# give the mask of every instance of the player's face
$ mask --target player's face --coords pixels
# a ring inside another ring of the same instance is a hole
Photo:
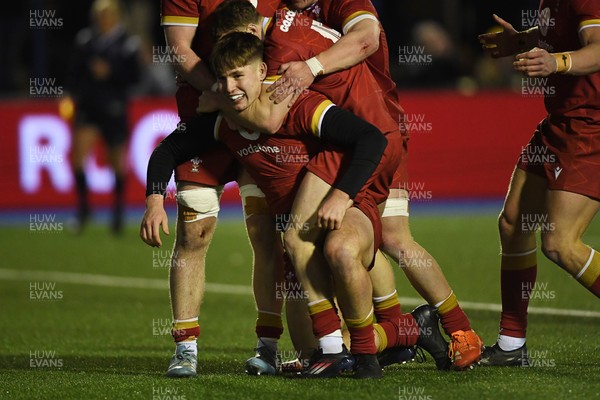
[[[305,8],[317,2],[317,0],[286,0],[286,4],[293,10],[300,10]]]
[[[266,76],[266,64],[262,62],[257,61],[247,65],[233,69],[218,77],[218,91],[226,96],[231,102],[233,109],[239,112],[244,110],[261,95],[262,82]]]

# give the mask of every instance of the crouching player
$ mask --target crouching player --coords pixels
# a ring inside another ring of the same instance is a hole
[[[308,58],[332,46],[340,36],[339,33],[305,16],[284,10],[277,13],[274,20],[262,18],[245,1],[233,0],[225,2],[215,10],[216,21],[213,27],[217,36],[233,31],[248,31],[265,40],[265,59],[271,77],[275,74],[281,63],[291,59]],[[401,137],[396,123],[389,115],[378,85],[365,63],[360,63],[353,67],[318,78],[311,87],[326,94],[338,105],[351,111],[360,117],[374,124],[383,132],[394,132],[395,148],[403,146],[398,141]],[[372,270],[370,275],[378,292],[374,293],[375,313],[378,320],[396,320],[401,313],[394,284],[394,274],[387,262]],[[286,244],[296,267],[302,270],[314,251],[311,241],[302,240],[290,229],[286,234]],[[242,113],[247,120],[237,121],[243,125],[247,124],[262,131],[276,131],[282,122],[276,112],[247,112]],[[376,199],[377,204],[385,203],[390,185],[390,176],[379,181],[378,192],[384,194]],[[438,369],[448,368],[447,358],[442,352],[436,352],[435,358]],[[323,180],[313,174],[308,173],[305,180],[314,181],[316,191]],[[386,364],[395,360],[402,360],[391,352],[387,352],[383,360]],[[339,331],[330,333],[340,345],[336,348],[341,348],[341,335]],[[236,120],[239,116],[224,109],[228,116]],[[305,192],[313,194],[310,183],[305,183],[306,187]],[[318,205],[311,196],[312,206]],[[255,277],[255,279],[267,279],[267,277]],[[302,221],[298,226],[303,226],[306,221]],[[293,214],[296,221],[300,216]],[[290,16],[294,21],[289,24]],[[328,336],[328,341],[334,340]]]
[[[371,287],[365,267],[372,265],[374,252],[378,249],[381,237],[379,213],[377,205],[385,201],[389,182],[398,164],[401,137],[394,123],[379,122],[378,127],[385,132],[388,143],[379,167],[364,157],[377,141],[364,137],[351,137],[352,125],[347,125],[341,110],[319,96],[304,96],[299,105],[294,104],[292,112],[283,119],[280,113],[288,109],[284,106],[276,106],[262,95],[247,105],[247,92],[240,83],[246,69],[254,70],[258,68],[249,54],[245,60],[241,55],[258,46],[260,42],[247,34],[235,33],[228,35],[217,44],[211,60],[221,88],[233,104],[233,108],[240,118],[236,122],[245,123],[244,117],[257,114],[268,115],[273,122],[272,129],[279,129],[282,124],[284,133],[319,134],[325,123],[331,126],[326,140],[345,147],[356,141],[351,162],[336,152],[320,151],[307,165],[308,171],[300,188],[304,186],[306,176],[313,175],[322,181],[321,192],[311,190],[309,199],[295,200],[294,208],[299,207],[299,212],[292,211],[294,223],[286,233],[301,227],[301,240],[311,247],[310,266],[304,265],[305,275],[299,278],[310,300],[317,297],[309,307],[313,323],[313,331],[320,340],[319,352],[312,363],[320,367],[308,369],[307,375],[326,376],[338,373],[337,369],[347,358],[339,333],[340,323],[332,301],[331,278],[324,267],[326,261],[320,257],[322,247],[333,273],[338,300],[351,334],[353,354],[357,354],[357,377],[376,375],[379,367],[374,355],[378,351],[373,345]],[[447,360],[446,347],[437,327],[437,317],[427,308],[418,310],[416,315],[422,325],[431,322],[428,329],[420,330],[414,317],[409,314],[386,322],[391,326],[378,329],[382,346],[414,345],[419,341],[438,360]],[[373,110],[384,109],[383,99],[377,90],[365,90],[361,99]],[[314,218],[304,218],[314,214],[303,214],[312,207],[320,209],[317,225]],[[269,183],[259,176],[252,176],[264,190]],[[347,71],[349,81],[357,81],[358,71]],[[344,175],[338,174],[339,165],[348,165]],[[326,234],[315,226],[334,229]],[[242,153],[225,142],[238,157]],[[366,107],[357,107],[364,114],[370,114]],[[375,244],[364,238],[372,238],[375,233]],[[361,91],[356,84],[353,94]],[[366,181],[368,186],[361,190],[362,183]],[[353,202],[356,207],[346,210]],[[309,106],[311,101],[316,101],[314,107]],[[337,188],[330,191],[333,182]],[[255,74],[250,74],[258,84]],[[246,166],[251,174],[254,169]],[[264,78],[264,71],[259,76]]]
[[[270,194],[269,190],[265,190],[269,204],[275,211],[281,214],[289,211],[297,185],[299,185],[301,176],[298,172],[302,171],[304,165],[296,165],[292,164],[282,165],[275,156],[283,146],[289,146],[290,137],[284,138],[288,141],[288,145],[277,146],[265,144],[265,140],[271,140],[275,137],[257,133],[251,133],[243,130],[239,132],[234,132],[229,136],[239,141],[243,139],[245,142],[238,148],[230,147],[236,156],[251,171],[255,170],[248,163],[253,160],[271,157],[270,165],[275,167],[275,171],[266,171],[263,175],[254,173],[253,177],[257,180],[263,189],[275,188],[279,190],[274,194]],[[227,86],[236,89],[231,91],[229,98],[237,111],[243,111],[253,104],[260,93],[261,81],[266,71],[261,61],[261,54],[256,48],[245,52],[240,50],[239,45],[234,47],[224,56],[236,61],[235,65],[242,64],[238,68],[232,67],[227,80]],[[336,131],[336,127],[345,117],[340,117],[344,112],[335,107],[318,107],[329,103],[320,100],[316,106],[308,100],[304,102],[311,111],[303,119],[291,115],[288,121],[304,121],[305,130],[321,132],[321,138],[334,142],[339,139],[340,131]],[[176,131],[157,148],[150,161],[148,177],[150,186],[153,182],[155,173],[153,161],[157,153],[165,150],[178,151],[184,153],[194,146],[206,148],[215,139]],[[370,125],[355,121],[348,124],[342,124],[349,131],[344,133],[343,139],[338,144],[347,144],[358,134],[361,138],[359,147],[364,151],[370,148],[372,152],[377,153],[377,142],[381,146],[381,141],[367,135],[365,131],[373,129]],[[371,368],[374,363],[360,363],[356,373],[357,377],[379,376],[380,372],[377,368]],[[363,329],[364,339],[353,342],[359,347],[359,351],[363,351],[361,347],[366,347],[368,352],[373,351],[373,336],[372,329],[366,336],[367,329]],[[361,207],[369,213],[372,219],[376,223],[378,216],[377,206],[365,196]],[[246,38],[251,37],[250,46],[260,47],[260,41],[250,35],[240,34]],[[345,357],[342,361],[347,368],[351,365],[351,358]],[[367,162],[373,170],[377,167],[376,159]],[[278,204],[285,200],[289,206],[278,209]],[[395,345],[398,339],[392,338],[388,340],[388,345]],[[372,243],[367,243],[365,251],[372,251],[373,247]],[[361,359],[373,360],[372,354],[366,354]],[[192,140],[198,142],[190,145],[181,143]],[[177,146],[173,140],[176,136],[181,139]],[[287,184],[281,180],[286,177],[290,180]],[[388,330],[397,336],[398,330]],[[340,365],[336,365],[336,372],[340,373]],[[182,159],[188,158],[190,154],[183,154]],[[364,179],[368,179],[370,174],[362,175]],[[226,145],[231,146],[231,142],[224,140]],[[438,338],[444,343],[438,330]],[[339,330],[339,319],[335,328]],[[295,105],[292,111],[300,109]],[[193,129],[193,125],[189,124],[188,129]],[[366,297],[370,302],[370,292]],[[435,319],[435,327],[437,330],[437,319]],[[219,136],[222,140],[228,136]],[[305,135],[306,141],[311,137]],[[374,228],[370,228],[371,236]],[[327,277],[325,284],[331,279]],[[312,137],[313,145],[316,139]],[[347,201],[342,207],[347,207]],[[365,258],[364,263],[370,259]],[[317,116],[323,116],[322,120]],[[224,124],[220,124],[221,130]],[[298,153],[297,148],[293,152]],[[323,221],[329,221],[328,217]],[[288,107],[284,106],[285,111]]]

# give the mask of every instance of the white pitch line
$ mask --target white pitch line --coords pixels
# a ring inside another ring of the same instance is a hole
[[[596,318],[600,318],[600,312],[584,310],[568,309],[562,309],[547,307],[540,307],[530,306],[527,311],[531,314],[539,314],[561,316],[579,317]],[[476,302],[464,301],[460,301],[460,306],[464,309],[490,311],[501,312],[501,304]],[[400,303],[403,304],[416,305],[423,304],[424,300],[418,298],[406,297],[399,297]]]
[[[122,277],[111,275],[88,274],[56,271],[25,270],[0,269],[0,279],[17,281],[28,280],[40,280],[51,281],[70,284],[79,284],[97,286],[131,288],[168,290],[168,279],[141,278],[135,277]],[[206,283],[205,290],[209,292],[232,294],[252,294],[252,290],[250,286],[215,283]]]
[[[128,277],[122,277],[111,275],[88,274],[56,271],[28,270],[0,269],[0,280],[21,281],[50,281],[71,284],[78,284],[96,286],[150,289],[168,290],[168,279],[163,279]],[[562,316],[593,318],[600,318],[600,312],[595,311],[568,309],[561,309],[546,307],[529,307],[529,313]],[[215,293],[251,295],[253,289],[249,286],[218,283],[206,283],[205,291]],[[501,312],[501,304],[461,301],[461,307],[465,309]],[[409,297],[399,297],[400,303],[410,305],[424,304],[424,299]]]

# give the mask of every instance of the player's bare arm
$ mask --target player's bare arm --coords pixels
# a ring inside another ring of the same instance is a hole
[[[202,91],[210,89],[214,82],[214,78],[208,67],[192,49],[191,46],[197,28],[188,26],[165,26],[164,29],[166,41],[171,50],[177,57],[180,62],[175,65],[176,71],[190,84],[195,88]]]
[[[282,102],[293,93],[292,102],[296,100],[301,93],[312,84],[316,76],[335,72],[349,68],[363,61],[379,49],[380,23],[374,19],[363,19],[354,25],[330,48],[309,60],[289,62],[281,65],[279,72],[283,77],[268,89],[271,94],[271,99],[277,103]]]
[[[528,52],[519,54],[515,57],[516,61],[513,64],[515,69],[531,77],[545,77],[554,73],[576,75],[587,75],[600,71],[600,27],[590,27],[580,31],[580,40],[583,47],[581,49],[570,52],[556,53],[550,53],[542,49],[534,49]]]
[[[288,104],[282,103],[275,103],[269,99],[270,94],[267,92],[268,84],[263,84],[261,90],[260,96],[254,101],[244,110],[240,112],[235,110],[231,101],[226,92],[204,92],[199,98],[199,104],[197,110],[200,114],[220,110],[227,120],[231,121],[238,125],[250,130],[258,131],[269,134],[274,134],[280,129],[289,110]],[[222,80],[226,78],[219,78]]]
[[[518,32],[511,24],[494,14],[493,17],[498,24],[504,29],[499,32],[490,33],[479,35],[479,40],[484,50],[490,53],[493,58],[497,58],[514,55],[532,49],[538,45],[539,33],[538,26],[525,31]]]

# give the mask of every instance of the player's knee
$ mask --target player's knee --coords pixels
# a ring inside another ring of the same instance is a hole
[[[360,259],[359,246],[351,240],[347,240],[343,238],[337,238],[330,240],[326,240],[324,247],[324,255],[326,260],[336,276],[340,277],[342,280],[351,279],[355,267]]]
[[[507,212],[504,209],[500,214],[498,218],[498,225],[499,233],[501,238],[508,238],[514,236],[518,232],[518,228],[517,224],[516,219]]]
[[[175,251],[196,252],[206,251],[212,239],[213,234],[216,227],[216,219],[212,218],[210,219],[205,219],[191,223],[183,223],[179,225],[175,246]]]
[[[545,256],[556,264],[563,265],[565,260],[569,259],[572,253],[573,245],[566,237],[559,232],[542,232],[541,235],[542,251]]]

